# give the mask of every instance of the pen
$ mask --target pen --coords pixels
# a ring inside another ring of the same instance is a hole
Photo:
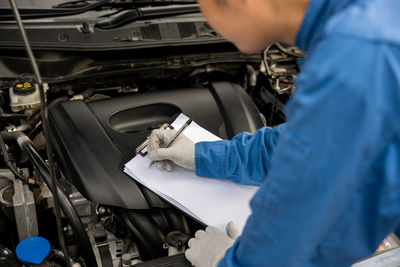
[[[193,120],[192,118],[189,118],[183,125],[175,134],[171,140],[166,144],[164,148],[166,148],[170,147],[170,146],[176,139],[190,124]],[[158,161],[152,161],[149,166],[149,168],[157,162]]]

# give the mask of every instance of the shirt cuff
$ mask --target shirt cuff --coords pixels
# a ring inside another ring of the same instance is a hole
[[[226,157],[227,143],[230,141],[224,140],[220,141],[208,142],[200,142],[195,144],[195,158],[196,174],[199,176],[215,178],[226,178]]]

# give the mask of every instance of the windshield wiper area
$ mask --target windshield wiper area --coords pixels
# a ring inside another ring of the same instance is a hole
[[[34,19],[82,14],[88,11],[114,8],[118,10],[126,10],[126,12],[139,13],[146,13],[145,9],[143,12],[138,7],[148,6],[152,8],[163,7],[167,9],[172,5],[180,5],[188,8],[187,11],[182,11],[176,10],[176,12],[171,15],[176,15],[197,12],[199,11],[191,11],[193,6],[195,6],[195,0],[74,0],[72,1],[68,1],[52,6],[41,8],[23,7],[19,8],[20,14],[22,19]],[[7,6],[6,8],[2,6],[0,8],[0,21],[15,20],[11,9]],[[138,15],[134,15],[132,20],[137,20]],[[164,11],[154,11],[162,13]],[[140,19],[143,15],[139,15]]]
[[[198,2],[195,0],[109,0],[107,6],[111,7],[122,8],[131,8],[149,6],[164,6],[174,4],[180,5],[189,4],[195,4]],[[87,6],[90,4],[88,0],[71,0],[73,1],[63,2],[52,7],[54,8],[75,8]]]
[[[185,14],[196,13],[201,12],[197,3],[192,5],[179,5],[160,7],[153,7],[137,8],[130,10],[124,11],[115,15],[114,17],[103,20],[96,23],[95,27],[102,29],[113,29],[138,20],[159,18],[164,17],[180,15]]]
[[[71,7],[63,8],[62,5],[59,7],[48,9],[37,9],[21,8],[19,9],[21,18],[24,19],[31,19],[51,17],[64,16],[74,15],[83,13],[92,10],[99,8],[109,3],[112,0],[102,0],[98,1],[77,1],[75,2],[88,3],[81,5],[77,4],[75,7]],[[0,9],[0,20],[3,21],[10,20],[14,20],[14,16],[11,9],[6,9],[2,8],[4,9]]]

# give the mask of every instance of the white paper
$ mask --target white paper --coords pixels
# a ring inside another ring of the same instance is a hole
[[[133,178],[175,206],[207,225],[212,225],[224,231],[227,223],[233,221],[241,232],[251,211],[249,206],[249,202],[259,187],[239,185],[227,180],[215,179],[196,176],[195,172],[187,170],[175,165],[171,172],[158,169],[155,165],[149,168],[151,160],[146,157],[138,155],[125,165],[125,172]],[[186,136],[196,143],[202,141],[214,141],[221,139],[198,125],[193,121],[183,132]],[[185,115],[181,114],[172,125],[178,130],[188,119]]]

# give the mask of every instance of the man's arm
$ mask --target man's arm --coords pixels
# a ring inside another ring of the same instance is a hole
[[[238,135],[228,142],[227,140],[212,142],[204,142],[196,143],[195,154],[196,174],[200,176],[216,178],[222,178],[231,180],[237,183],[251,185],[260,185],[264,180],[268,172],[271,157],[280,135],[286,126],[286,123],[272,128],[268,127],[264,127],[252,134],[245,132]]]
[[[148,149],[149,158],[156,162],[158,168],[172,171],[172,165],[170,161],[184,168],[191,170],[196,170],[197,175],[207,177],[231,179],[233,181],[244,184],[253,185],[257,185],[261,184],[265,177],[269,167],[269,161],[280,134],[285,127],[285,123],[274,128],[266,127],[259,129],[255,134],[245,133],[239,134],[230,141],[204,142],[194,143],[184,135],[179,135],[169,148],[163,148],[159,144],[167,143],[174,137],[175,131],[154,130],[151,135],[149,140]]]
[[[348,266],[358,258],[367,256],[374,251],[393,225],[393,221],[383,221],[374,201],[378,199],[384,183],[365,178],[370,177],[372,163],[388,142],[394,132],[387,115],[380,109],[377,101],[385,99],[384,95],[395,91],[397,77],[392,75],[394,67],[386,55],[390,49],[383,44],[355,40],[349,37],[333,37],[319,44],[311,54],[308,62],[298,80],[296,94],[287,108],[288,123],[285,131],[281,135],[273,156],[268,176],[264,183],[251,202],[252,213],[248,220],[241,236],[227,252],[219,266],[314,266],[309,261],[317,262],[319,266]],[[330,236],[324,247],[318,247]]]

